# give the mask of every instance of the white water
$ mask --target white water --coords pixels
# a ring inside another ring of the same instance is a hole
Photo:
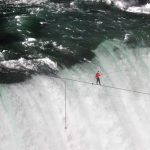
[[[150,3],[149,3],[142,5],[138,5],[140,0],[139,1],[137,0],[127,0],[129,1],[125,0],[102,0],[105,2],[109,5],[112,4],[120,9],[124,10],[128,12],[143,14],[150,14]],[[94,0],[97,1],[102,1],[100,0]],[[93,0],[88,0],[91,1]]]
[[[0,90],[0,116],[1,120],[0,127],[0,150],[28,150],[109,150],[150,150],[150,145],[150,96],[123,91],[114,90],[92,85],[67,81],[67,131],[64,130],[64,83],[62,80],[44,76],[34,76],[32,79],[22,83],[9,85],[1,85]],[[148,92],[150,93],[150,86],[149,82],[150,72],[150,66],[149,62],[150,56],[150,52],[149,48],[143,48],[131,49],[127,48],[125,44],[117,40],[110,41],[106,41],[99,46],[95,52],[97,57],[91,61],[93,62],[77,65],[70,69],[65,69],[60,72],[60,76],[86,81],[95,82],[94,73],[100,68],[94,64],[99,64],[104,75],[102,81],[103,84],[112,85],[114,86]],[[108,72],[118,71],[119,70],[126,70],[126,72],[118,72],[110,74]],[[113,46],[120,48],[113,52]]]
[[[147,4],[140,7],[136,6],[129,7],[127,10],[129,12],[138,13],[142,14],[140,13],[146,14],[150,14],[150,3]]]
[[[120,9],[130,12],[135,13],[139,13],[150,14],[150,4],[148,3],[144,5],[140,6],[135,6],[140,3],[139,2],[138,0],[132,0],[128,1],[124,0],[84,0],[82,1],[89,2],[98,2],[102,1],[109,5],[111,5],[112,4]],[[39,4],[47,2],[49,0],[16,0],[18,1],[14,0],[7,0],[6,3],[21,4],[19,3],[30,4]],[[56,8],[57,11],[60,11],[63,7],[63,5],[61,4],[55,4],[52,2],[49,7],[50,7],[50,9],[52,8]],[[75,0],[71,2],[70,3],[71,8],[76,8],[76,2],[78,2],[78,0]],[[36,10],[39,11],[39,8]]]
[[[124,0],[102,0],[108,4],[112,4],[112,3],[116,6],[121,9],[124,9],[130,6],[132,6],[138,4],[138,0],[132,0],[128,1]]]
[[[19,3],[32,4],[38,4],[46,2],[48,0],[5,0],[6,3],[21,4]],[[1,1],[2,1],[3,0],[1,0]]]
[[[47,58],[41,58],[37,59],[27,60],[23,58],[21,58],[17,60],[13,60],[5,61],[7,60],[0,61],[0,66],[1,66],[5,68],[19,70],[28,70],[37,71],[40,66],[42,66],[46,65],[50,68],[54,70],[57,70],[57,63],[53,62],[53,61],[46,57]],[[2,54],[2,56],[1,59],[3,56]]]

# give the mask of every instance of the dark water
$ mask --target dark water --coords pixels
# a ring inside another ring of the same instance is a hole
[[[1,61],[8,60],[17,60],[20,58],[24,58],[29,60],[47,57],[56,62],[57,62],[60,67],[64,66],[69,67],[77,63],[81,63],[88,59],[91,60],[94,56],[93,50],[103,41],[107,39],[119,39],[124,40],[127,33],[128,37],[125,41],[130,47],[134,47],[138,46],[145,47],[149,47],[150,33],[150,19],[149,15],[141,15],[124,12],[112,6],[108,6],[102,3],[79,3],[74,6],[70,6],[68,2],[60,3],[56,3],[48,2],[39,6],[33,5],[35,6],[22,5],[17,6],[16,8],[12,5],[7,8],[2,9],[0,17],[0,51],[2,55]],[[5,75],[3,80],[5,82]]]

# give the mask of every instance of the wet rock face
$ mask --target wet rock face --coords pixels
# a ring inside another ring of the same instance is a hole
[[[31,75],[39,74],[43,74],[52,76],[56,76],[56,71],[54,71],[51,69],[43,67],[44,68],[39,68],[42,70],[36,70],[38,71],[33,70],[21,69],[20,70],[11,68],[12,69],[0,66],[0,85],[1,83],[8,84],[17,83],[22,82],[26,80],[31,78],[33,76]]]
[[[4,68],[1,67],[0,70],[0,83],[8,83],[6,84],[10,83],[8,84],[13,83],[15,83],[22,82],[29,78],[31,78],[31,74],[28,72],[21,70],[12,69]]]

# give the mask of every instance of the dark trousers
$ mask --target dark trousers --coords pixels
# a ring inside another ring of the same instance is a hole
[[[96,84],[100,84],[101,86],[100,78],[97,78]]]

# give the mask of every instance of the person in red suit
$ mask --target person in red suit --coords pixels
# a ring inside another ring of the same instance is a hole
[[[101,85],[100,78],[102,75],[103,74],[99,73],[99,71],[98,71],[95,76],[96,78],[96,84],[97,84]]]

